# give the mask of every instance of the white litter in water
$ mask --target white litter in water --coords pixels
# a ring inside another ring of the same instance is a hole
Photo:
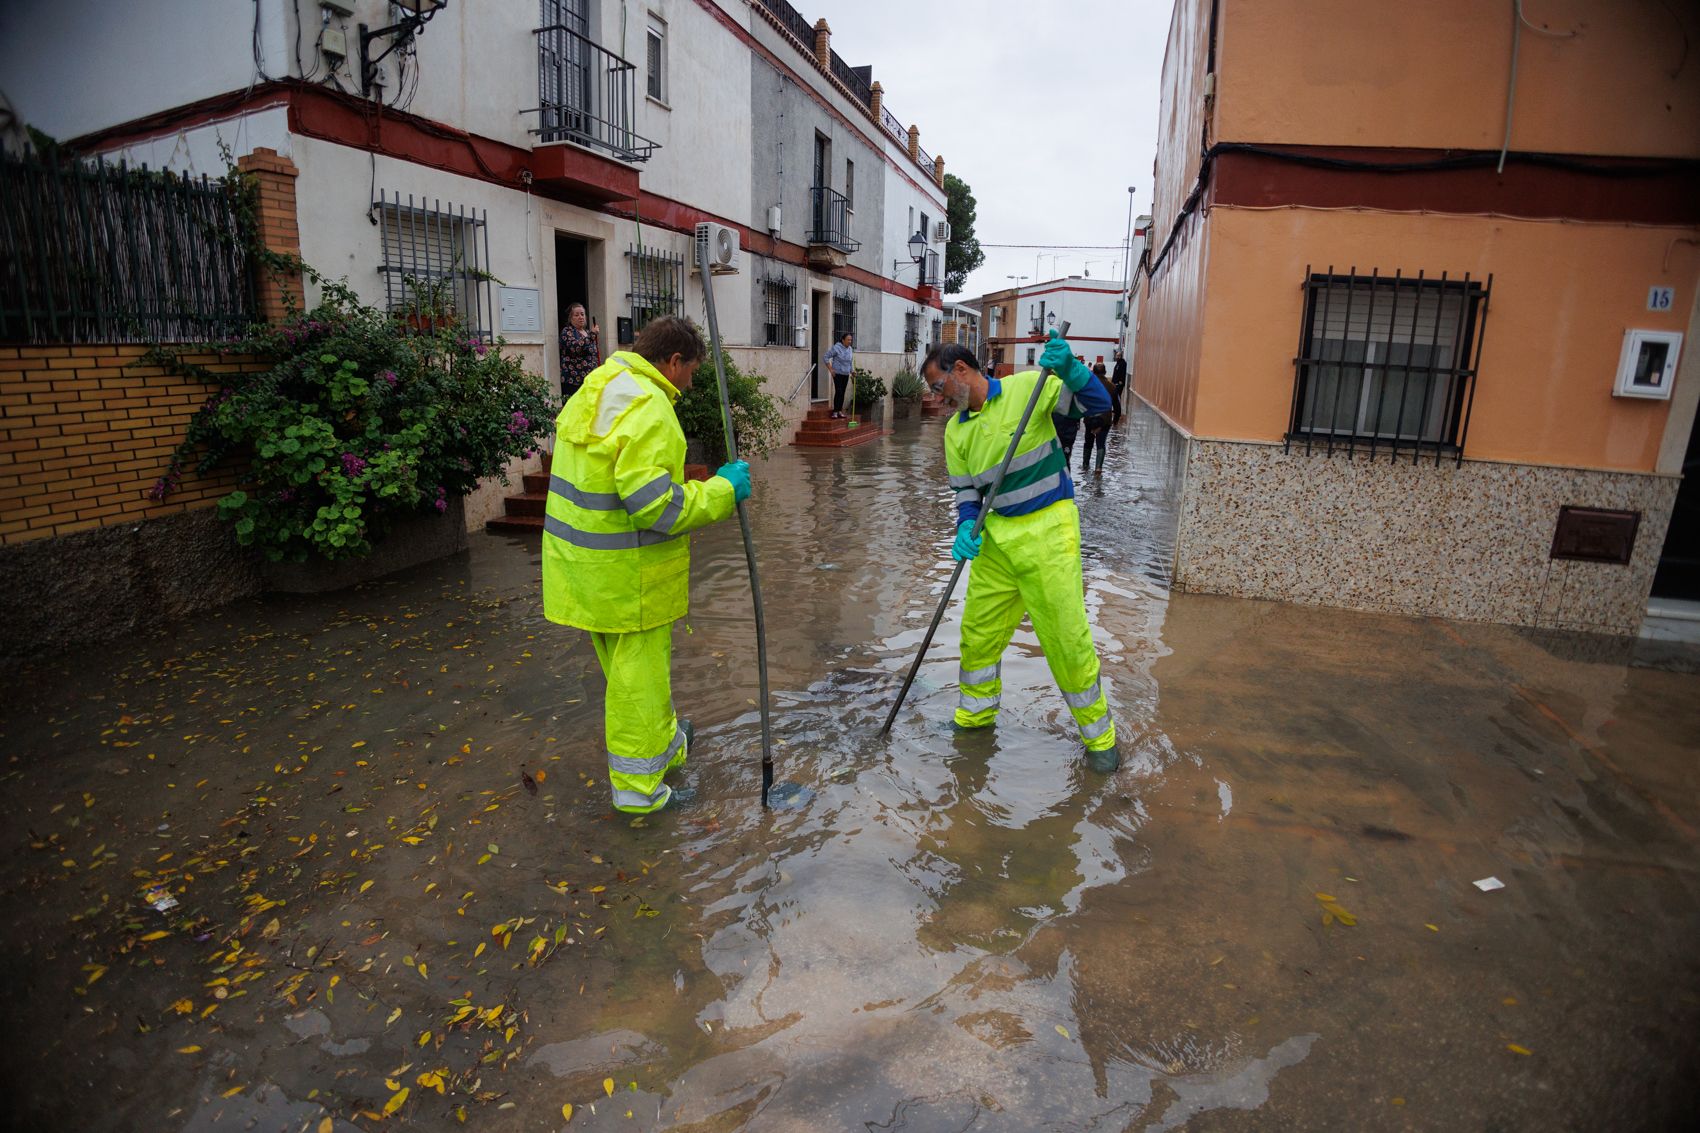
[[[1476,887],[1484,892],[1492,891],[1505,888],[1504,883],[1494,876],[1490,876],[1483,879],[1478,880],[1473,883]]]

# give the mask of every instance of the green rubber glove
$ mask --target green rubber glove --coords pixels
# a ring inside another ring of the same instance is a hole
[[[980,553],[982,539],[972,534],[974,526],[974,521],[963,521],[958,527],[952,550],[952,557],[957,561],[972,560]]]
[[[1054,327],[1050,332],[1050,339],[1040,356],[1041,366],[1052,371],[1073,391],[1077,392],[1086,386],[1093,378],[1093,372],[1076,357],[1072,347]]]
[[[747,462],[740,460],[722,465],[714,474],[718,477],[726,480],[733,486],[736,502],[742,502],[751,496],[752,488],[749,466]]]

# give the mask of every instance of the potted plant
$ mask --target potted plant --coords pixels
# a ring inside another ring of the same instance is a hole
[[[895,419],[906,419],[911,416],[915,408],[927,392],[925,384],[919,376],[908,367],[904,367],[895,375],[892,387]]]
[[[740,369],[729,357],[724,362],[734,429],[741,458],[766,456],[775,447],[785,427],[785,419],[775,398],[763,390],[765,376]],[[683,393],[674,407],[687,441],[687,460],[712,469],[725,462],[727,456],[716,374],[712,359],[705,359],[695,371],[691,388]]]
[[[427,334],[452,324],[456,316],[453,281],[451,274],[428,279],[407,275],[402,278],[408,296],[400,312],[401,319],[414,333]]]
[[[858,366],[852,373],[853,386],[852,399],[857,419],[851,422],[852,426],[865,422],[878,426],[883,419],[884,401],[888,392],[884,381]]]

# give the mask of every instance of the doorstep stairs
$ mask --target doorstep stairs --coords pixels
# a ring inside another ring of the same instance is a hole
[[[889,432],[870,422],[862,421],[854,430],[848,426],[853,417],[832,419],[829,405],[823,401],[811,405],[792,442],[795,447],[849,448],[876,440]]]

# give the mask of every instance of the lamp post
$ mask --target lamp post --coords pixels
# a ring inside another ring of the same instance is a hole
[[[1124,244],[1122,291],[1126,293],[1131,276],[1131,237],[1135,187],[1130,185],[1127,190],[1129,197],[1127,226]]]
[[[913,265],[922,265],[927,248],[927,238],[922,232],[918,231],[909,238],[907,245]],[[893,272],[895,277],[897,271],[902,265],[900,260],[894,260]],[[922,273],[918,273],[917,286],[921,286],[926,282]]]

